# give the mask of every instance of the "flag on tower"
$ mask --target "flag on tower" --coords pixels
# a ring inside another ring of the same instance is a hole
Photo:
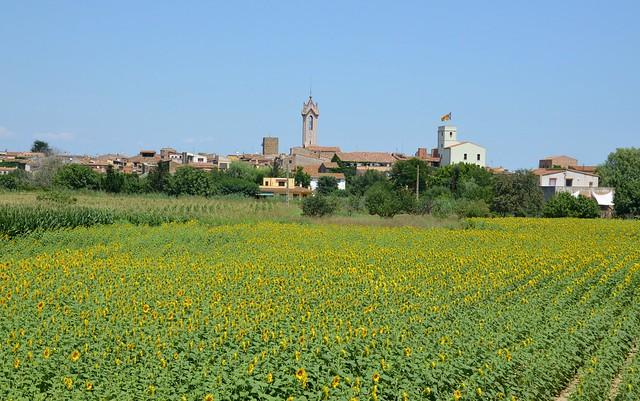
[[[441,117],[441,121],[447,121],[451,120],[452,116],[452,114],[450,111],[449,113],[444,115]]]

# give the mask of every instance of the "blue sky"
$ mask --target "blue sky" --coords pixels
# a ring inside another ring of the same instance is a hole
[[[282,151],[301,143],[301,107],[312,81],[314,99],[320,103],[319,143],[349,150],[399,151],[412,154],[419,147],[435,147],[439,116],[451,111],[461,139],[485,145],[490,164],[510,168],[535,167],[539,158],[553,154],[570,154],[585,164],[601,163],[615,147],[640,146],[640,2],[634,1],[380,1],[199,1],[0,1],[0,149],[26,149],[38,137],[57,148],[74,153],[136,152],[142,148],[175,147],[182,150],[222,153],[259,151],[262,135],[279,136]]]

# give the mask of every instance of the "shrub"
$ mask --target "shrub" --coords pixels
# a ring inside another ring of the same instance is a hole
[[[596,218],[600,216],[600,209],[598,204],[596,200],[592,198],[589,198],[579,195],[575,202],[575,207],[574,211],[575,213],[575,217],[584,218]]]
[[[350,215],[363,212],[365,209],[364,197],[360,196],[352,195],[347,198],[345,206],[345,209],[348,215]]]
[[[597,218],[600,214],[599,207],[594,199],[584,197],[580,194],[577,198],[566,192],[556,194],[556,195],[546,202],[543,209],[543,216],[546,217],[557,218],[566,217],[589,218]]]
[[[0,189],[16,190],[27,189],[31,187],[29,179],[28,173],[21,169],[17,169],[5,175],[0,175]]]
[[[12,174],[9,174],[5,175],[0,175],[0,188],[5,189],[11,190],[15,190],[19,187],[18,183],[18,179]]]
[[[217,192],[223,195],[228,195],[235,194],[252,197],[257,195],[259,192],[259,186],[255,182],[240,178],[238,178],[223,176],[214,182]]]
[[[215,191],[212,176],[206,172],[194,168],[189,166],[185,166],[177,169],[175,174],[167,180],[167,192],[171,195],[193,195],[208,196],[213,195]]]
[[[90,167],[78,164],[69,164],[63,166],[56,171],[54,178],[54,184],[60,186],[71,189],[100,189],[101,176],[97,172],[93,171]]]
[[[486,203],[482,200],[476,200],[460,199],[456,201],[455,208],[456,214],[460,217],[486,217],[490,215],[490,210]]]
[[[438,197],[432,201],[431,206],[431,212],[434,216],[443,218],[448,217],[456,213],[456,202],[453,198],[447,197]]]
[[[403,207],[402,200],[397,193],[389,188],[389,184],[385,183],[377,183],[368,190],[365,195],[365,205],[368,211],[372,215],[377,215],[386,218],[391,218],[402,211]]]
[[[325,196],[318,194],[319,195],[307,197],[303,199],[302,204],[302,209],[303,215],[307,216],[316,217],[320,217],[333,214],[336,211],[337,207],[335,200]]]

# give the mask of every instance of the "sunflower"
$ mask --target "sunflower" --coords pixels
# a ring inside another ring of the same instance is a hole
[[[266,380],[269,384],[273,382],[273,375],[270,371],[266,376]]]
[[[77,350],[75,350],[71,353],[70,358],[73,362],[76,362],[80,357],[80,352]]]
[[[373,376],[372,374],[372,379],[374,383],[378,383],[380,379],[380,374],[378,372],[374,372]]]
[[[210,393],[208,394],[206,394],[204,398],[204,401],[214,401],[214,398],[212,394]]]
[[[88,381],[85,383],[85,387],[87,391],[92,391],[94,387],[93,385],[94,384],[89,381]]]
[[[50,357],[51,353],[50,348],[48,347],[46,347],[43,352],[43,356],[46,360],[47,359]]]
[[[150,306],[149,305],[145,303],[146,304],[144,304],[142,309],[144,313],[148,313],[150,309]]]
[[[68,390],[71,390],[73,385],[73,380],[69,377],[65,377],[63,380],[63,382],[65,386]]]
[[[20,367],[20,363],[21,363],[20,359],[16,358],[14,359],[14,363],[13,365],[15,369],[18,369]]]
[[[306,370],[303,368],[301,368],[296,371],[296,377],[298,380],[303,381],[307,376]]]
[[[340,383],[340,378],[337,374],[333,379],[331,383],[331,387],[334,388],[338,387]]]
[[[456,389],[453,394],[454,400],[457,401],[461,399],[462,397],[461,391],[457,389]]]
[[[45,305],[43,301],[39,301],[37,305],[37,308],[40,313],[43,310],[44,306]]]

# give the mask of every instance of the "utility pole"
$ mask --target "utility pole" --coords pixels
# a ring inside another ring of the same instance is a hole
[[[290,160],[287,160],[286,166],[287,164],[286,173],[286,180],[287,178],[286,187],[286,203],[288,207],[289,205],[289,164]]]
[[[416,184],[416,201],[419,201],[419,170],[420,172],[419,166],[421,165],[417,164]]]

